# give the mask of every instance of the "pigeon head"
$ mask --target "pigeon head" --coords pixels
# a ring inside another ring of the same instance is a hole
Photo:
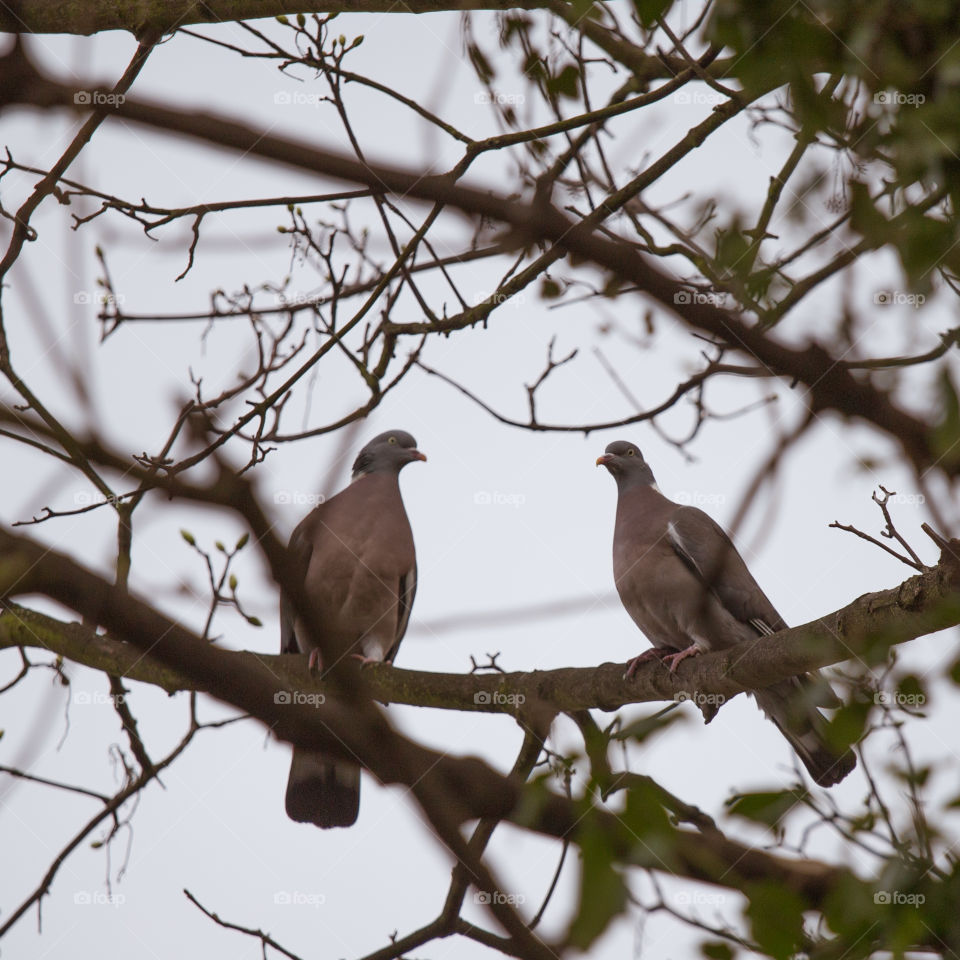
[[[409,433],[399,430],[393,430],[382,433],[367,443],[360,451],[354,463],[352,475],[353,479],[372,473],[398,473],[403,466],[414,461],[426,461],[427,457],[416,448],[416,441]]]
[[[615,479],[620,490],[641,486],[655,485],[653,474],[637,446],[625,441],[614,441],[607,446],[604,454],[596,460],[596,465],[603,465]]]

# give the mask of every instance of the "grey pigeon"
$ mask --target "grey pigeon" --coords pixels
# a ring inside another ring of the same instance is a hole
[[[281,653],[310,653],[310,669],[322,669],[347,656],[365,663],[393,660],[406,630],[418,582],[413,537],[399,489],[399,472],[407,463],[426,460],[409,433],[396,430],[380,434],[364,446],[354,462],[351,485],[313,510],[294,530],[289,545],[296,577],[300,577],[315,620],[321,626],[322,636],[311,636],[294,611],[289,598],[281,594]],[[322,828],[354,824],[359,810],[360,768],[357,764],[294,747],[285,803],[288,816],[297,822],[311,822]]]
[[[627,612],[655,647],[630,661],[626,675],[633,676],[640,663],[657,658],[675,670],[681,661],[700,652],[721,650],[786,628],[786,624],[752,576],[739,553],[720,526],[699,508],[677,504],[660,494],[651,471],[638,448],[629,442],[612,442],[596,463],[606,468],[617,482],[618,498],[613,548],[613,567],[617,590]],[[824,737],[825,719],[815,706],[838,707],[840,702],[819,672],[791,678],[752,693],[759,706],[788,740],[815,781],[825,787],[841,781],[856,765],[856,758],[849,748],[841,753],[829,746]]]

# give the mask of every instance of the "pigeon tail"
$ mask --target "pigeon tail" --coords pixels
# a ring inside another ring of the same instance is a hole
[[[786,682],[753,693],[757,703],[791,745],[816,783],[824,787],[830,787],[842,781],[856,766],[856,755],[848,748],[840,752],[829,745],[825,737],[826,720],[814,706],[798,703],[794,685]]]
[[[326,755],[294,748],[285,801],[286,811],[289,817],[298,822],[312,823],[322,828],[351,826],[358,818],[360,793],[360,766],[349,762],[331,760]]]

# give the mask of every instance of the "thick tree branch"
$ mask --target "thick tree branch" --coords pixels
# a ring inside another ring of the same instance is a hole
[[[47,33],[88,35],[107,30],[125,30],[139,37],[150,31],[168,33],[185,25],[264,18],[301,13],[427,13],[468,10],[532,9],[542,5],[536,0],[405,0],[400,6],[393,0],[325,0],[321,3],[298,3],[287,0],[169,0],[136,0],[130,3],[118,3],[113,0],[86,0],[82,3],[51,4],[42,0],[22,0],[0,7],[0,31],[12,33]]]
[[[793,675],[852,659],[873,661],[889,647],[960,623],[960,541],[950,541],[939,564],[891,589],[863,595],[846,606],[808,623],[716,653],[685,661],[674,674],[654,662],[642,667],[631,681],[623,678],[623,664],[605,663],[593,668],[572,668],[499,674],[448,674],[405,670],[385,664],[369,666],[364,673],[370,695],[381,702],[478,712],[505,712],[524,716],[528,709],[550,713],[595,709],[611,711],[631,703],[677,700],[682,694],[709,693],[729,698]],[[10,603],[0,617],[0,648],[21,646],[44,649],[91,668],[160,687],[167,691],[194,690],[217,694],[217,690],[189,670],[145,656],[139,646],[97,634],[77,623],[66,623]],[[329,694],[330,686],[312,676],[306,667],[307,656],[259,654],[211,648],[223,672],[264,670],[274,690],[290,694]],[[15,555],[16,544],[30,541],[0,532],[0,543],[7,558]],[[102,581],[97,589],[112,589]]]

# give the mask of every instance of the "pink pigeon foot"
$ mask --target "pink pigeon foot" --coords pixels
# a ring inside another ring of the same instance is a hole
[[[308,665],[308,669],[311,674],[315,674],[320,672],[322,666],[321,661],[320,650],[317,648],[313,648],[309,654]]]
[[[669,667],[670,672],[676,672],[679,665],[684,659],[698,655],[700,651],[696,644],[692,644],[683,650],[663,657],[661,661]]]
[[[359,661],[361,668],[368,666],[372,664],[381,663],[382,659],[366,657],[366,656],[362,654],[355,653],[350,655],[350,657]]]
[[[668,647],[654,647],[645,651],[628,662],[624,677],[626,679],[632,679],[640,666],[646,663],[653,661],[663,662],[664,658],[670,654],[676,648]]]

